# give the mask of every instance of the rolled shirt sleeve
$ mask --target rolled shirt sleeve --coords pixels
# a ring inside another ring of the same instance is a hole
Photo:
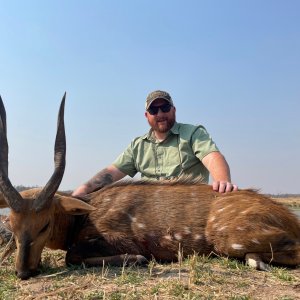
[[[134,177],[136,175],[137,171],[135,167],[133,152],[132,147],[132,143],[134,142],[131,142],[128,146],[123,153],[122,152],[112,164],[122,172],[130,176],[130,177]]]
[[[198,127],[193,134],[191,138],[191,143],[193,151],[196,157],[201,161],[207,155],[212,152],[219,152],[219,150],[217,146],[211,137],[203,126],[198,126]]]

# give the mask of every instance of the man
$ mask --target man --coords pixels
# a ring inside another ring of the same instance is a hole
[[[98,173],[87,182],[79,187],[73,192],[73,196],[82,196],[99,189],[106,185],[119,180],[128,175],[132,177],[140,171],[142,179],[158,180],[165,179],[173,179],[185,175],[189,175],[194,178],[199,177],[203,183],[208,183],[209,172],[213,180],[212,189],[222,193],[237,190],[237,186],[231,183],[230,170],[226,160],[210,137],[206,130],[203,126],[197,126],[179,123],[176,122],[176,109],[170,94],[164,91],[157,90],[148,95],[145,106],[146,110],[145,115],[151,128],[149,132],[143,136],[134,139],[124,152],[110,165]]]

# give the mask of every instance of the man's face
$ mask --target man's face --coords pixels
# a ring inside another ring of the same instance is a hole
[[[149,111],[146,111],[145,114],[149,124],[153,130],[161,133],[165,133],[169,131],[172,127],[174,124],[176,120],[176,118],[175,114],[176,110],[174,106],[172,106],[169,112],[163,112],[161,108],[158,109],[157,114],[150,114]],[[157,99],[151,104],[150,108],[154,108],[163,106],[169,104],[169,102],[163,99]]]

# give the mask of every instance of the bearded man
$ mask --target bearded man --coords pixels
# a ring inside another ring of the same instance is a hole
[[[209,179],[209,174],[212,178],[212,189],[221,193],[234,191],[238,189],[237,186],[231,183],[230,169],[224,157],[206,130],[202,125],[193,125],[180,123],[176,122],[176,109],[170,94],[164,91],[158,90],[150,93],[147,97],[145,107],[145,115],[151,128],[148,133],[140,137],[135,138],[120,156],[110,165],[98,173],[88,181],[77,188],[72,194],[74,196],[82,197],[101,188],[106,185],[119,180],[128,175],[133,178],[137,173],[141,174],[142,179],[157,180],[167,180],[179,178],[183,176],[188,176],[191,178],[197,178],[204,183],[208,183]]]

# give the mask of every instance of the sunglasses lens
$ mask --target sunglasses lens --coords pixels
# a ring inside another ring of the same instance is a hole
[[[148,109],[148,112],[152,115],[156,115],[158,113],[159,109],[164,113],[166,113],[170,111],[171,107],[171,105],[169,104],[164,104],[166,105],[157,106],[153,106]]]
[[[171,105],[167,104],[160,106],[161,111],[165,113],[170,111],[171,107]]]
[[[150,107],[148,110],[148,112],[152,115],[156,115],[158,112],[159,107]]]

